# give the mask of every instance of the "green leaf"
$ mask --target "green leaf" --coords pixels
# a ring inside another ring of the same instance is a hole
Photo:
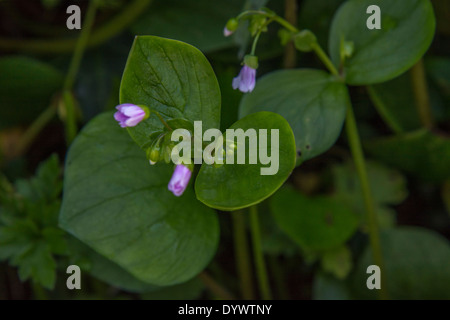
[[[347,89],[345,85],[336,81],[335,77],[331,76],[325,72],[316,70],[285,70],[271,73],[258,81],[255,89],[252,93],[245,95],[241,102],[240,109],[240,117],[259,111],[271,111],[282,115],[289,123],[294,133],[296,142],[298,157],[297,164],[317,156],[329,149],[335,142],[340,135],[345,118],[346,110],[349,101]]]
[[[208,206],[221,210],[230,211],[250,206],[259,203],[274,193],[288,178],[295,166],[295,142],[291,128],[284,118],[271,112],[259,112],[247,116],[233,124],[230,129],[241,129],[245,132],[252,129],[256,131],[258,147],[256,151],[258,158],[256,164],[250,164],[249,157],[249,139],[245,138],[245,164],[238,164],[235,158],[235,164],[224,164],[219,167],[212,165],[203,164],[197,177],[195,187],[197,198]],[[260,162],[259,154],[264,151],[260,147],[260,129],[267,129],[267,152],[272,158],[270,164],[264,165]],[[279,149],[269,152],[272,147],[272,130],[279,130]],[[275,170],[278,165],[278,170],[272,175],[262,175],[261,169],[271,167]],[[274,157],[273,152],[278,152],[278,162]],[[224,140],[230,139],[226,133]],[[238,148],[242,147],[237,141]]]
[[[223,36],[223,30],[228,20],[232,17],[238,15],[241,10],[243,4],[241,0],[214,1],[208,0],[197,0],[193,1],[177,0],[166,0],[157,2],[149,8],[148,12],[142,15],[131,27],[132,32],[139,35],[152,34],[173,39],[178,39],[192,44],[204,52],[212,51],[226,48],[233,45],[232,38]]]
[[[432,181],[443,181],[450,178],[450,167],[448,161],[450,158],[450,140],[444,136],[437,135],[426,130],[420,130],[411,133],[374,140],[365,144],[366,150],[381,161],[385,163],[415,175],[425,180]]]
[[[18,56],[0,57],[0,128],[10,127],[15,125],[28,123],[35,119],[44,109],[50,105],[52,96],[61,87],[63,79],[62,74],[51,66],[37,60],[30,58]]]
[[[60,226],[102,255],[118,265],[143,282],[163,286],[181,283],[193,277],[205,268],[215,253],[219,235],[218,221],[215,213],[196,200],[192,189],[188,188],[181,198],[176,198],[166,189],[173,171],[173,166],[162,164],[150,166],[144,155],[128,136],[125,130],[118,126],[111,112],[99,116],[90,122],[80,134],[70,149],[66,163],[63,204],[60,215]]]
[[[314,198],[308,198],[291,188],[283,188],[273,196],[271,200],[272,212],[277,223],[282,230],[302,247],[306,249],[323,250],[337,248],[350,238],[356,230],[358,225],[359,220],[357,215],[350,211],[346,205],[336,199],[323,196],[318,196]]]
[[[22,254],[15,257],[11,260],[11,264],[18,267],[19,277],[21,281],[25,281],[31,278],[36,283],[42,284],[46,289],[53,289],[56,278],[56,264],[51,254],[50,248],[45,242],[39,241],[30,246],[31,247]]]
[[[136,38],[130,53],[121,83],[120,94],[120,103],[132,103],[138,105],[145,105],[152,109],[157,111],[166,119],[185,119],[191,121],[202,121],[203,130],[220,127],[221,98],[219,86],[211,66],[203,54],[192,46],[182,42],[151,36],[141,36]],[[150,145],[152,141],[149,137],[156,132],[163,130],[163,125],[155,115],[151,115],[149,119],[145,120],[137,126],[129,129],[130,134],[140,147],[146,150]]]
[[[70,263],[80,266],[83,271],[87,272],[94,277],[111,285],[117,288],[131,292],[138,293],[142,293],[151,292],[159,289],[159,287],[149,284],[139,280],[124,269],[119,266],[115,263],[101,255],[74,237],[69,236]]]
[[[395,78],[410,68],[422,57],[429,47],[433,39],[436,24],[431,2],[427,0],[403,0],[399,1],[385,0],[349,0],[342,5],[333,20],[329,40],[329,50],[334,64],[339,67],[340,63],[340,49],[341,39],[354,42],[354,54],[345,61],[343,70],[347,83],[353,85],[365,85],[383,82]],[[367,26],[367,20],[371,15],[366,13],[367,8],[372,5],[378,5],[381,11],[381,29],[370,30]]]
[[[385,230],[380,234],[384,260],[384,269],[381,276],[385,277],[388,291],[390,298],[406,300],[413,299],[450,299],[450,292],[447,287],[450,282],[450,243],[443,237],[432,231],[415,227],[400,227],[402,228]],[[356,293],[358,298],[375,298],[375,290],[367,289],[366,282],[369,275],[366,273],[367,267],[373,264],[371,249],[368,247],[359,261],[353,281],[353,289]]]

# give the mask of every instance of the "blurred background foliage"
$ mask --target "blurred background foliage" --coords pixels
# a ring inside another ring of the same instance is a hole
[[[68,100],[63,97],[69,66],[80,31],[66,29],[66,7],[73,2],[61,0],[1,0],[0,8],[0,299],[196,299],[255,296],[254,291],[239,293],[238,256],[233,246],[233,232],[248,237],[246,230],[233,230],[242,214],[220,214],[221,236],[219,249],[208,269],[198,277],[180,285],[162,288],[143,283],[58,228],[57,221],[61,199],[62,169],[69,142],[66,128],[69,117],[75,117],[76,127],[80,128],[96,115],[117,106],[120,80],[134,35],[156,35],[188,42],[204,52],[216,72],[222,92],[222,129],[237,121],[241,93],[231,90],[231,80],[239,72],[240,62],[249,45],[249,34],[243,27],[231,38],[223,38],[222,31],[228,19],[247,9],[267,6],[300,27],[314,30],[322,46],[326,47],[332,16],[344,0],[246,0],[144,0],[134,1],[108,0],[98,1],[99,7],[88,44]],[[433,0],[438,23],[435,39],[423,62],[433,121],[427,130],[416,108],[417,94],[414,70],[386,83],[350,89],[359,126],[370,160],[368,170],[382,232],[382,240],[386,263],[389,292],[393,298],[432,298],[449,299],[450,267],[450,49],[450,4],[448,0]],[[267,259],[273,295],[275,299],[335,299],[372,298],[363,287],[367,276],[364,270],[370,262],[362,196],[357,176],[344,136],[327,152],[306,162],[295,170],[287,185],[260,206],[264,251]],[[310,53],[298,53],[280,44],[277,28],[272,28],[262,38],[258,47],[260,62],[258,76],[282,68],[321,68],[321,63]],[[77,263],[83,270],[82,291],[66,290],[66,266]],[[339,209],[335,216],[322,215],[327,206]],[[78,1],[84,16],[88,1]]]

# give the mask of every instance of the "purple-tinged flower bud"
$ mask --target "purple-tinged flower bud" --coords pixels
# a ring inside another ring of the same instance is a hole
[[[178,197],[182,195],[187,187],[192,173],[190,169],[186,166],[182,164],[178,164],[175,169],[171,179],[168,185],[168,189],[176,196]]]
[[[233,79],[232,84],[233,89],[239,89],[242,93],[252,92],[255,87],[256,69],[254,69],[246,65],[244,65],[240,72],[238,76]]]
[[[224,36],[227,37],[233,34],[237,29],[239,25],[238,19],[232,18],[227,23],[224,29]]]
[[[115,120],[119,122],[120,126],[123,128],[129,127],[133,127],[137,125],[142,121],[148,118],[150,113],[148,109],[143,106],[139,106],[132,104],[122,104],[116,107],[117,111],[114,115]]]
[[[229,30],[229,28],[228,30],[226,26],[223,31],[224,36],[227,37],[231,36],[234,32]]]

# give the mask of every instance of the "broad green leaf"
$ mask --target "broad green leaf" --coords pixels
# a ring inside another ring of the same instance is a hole
[[[273,196],[271,200],[272,212],[277,223],[282,230],[302,247],[307,249],[322,250],[337,248],[350,238],[356,230],[358,225],[359,219],[346,205],[336,199],[323,196],[308,198],[292,188],[283,188]]]
[[[374,140],[366,143],[365,146],[368,152],[383,162],[429,181],[444,181],[450,177],[450,168],[448,159],[450,159],[450,140],[444,136],[432,133],[426,130],[420,130],[411,133]]]
[[[51,66],[37,60],[30,58],[18,56],[10,56],[0,58],[0,128],[2,128],[30,122],[41,112],[50,105],[52,96],[61,87],[63,79],[62,74]]]
[[[384,260],[384,270],[380,270],[385,278],[390,299],[414,299],[450,299],[450,292],[447,287],[450,282],[450,246],[448,241],[440,235],[430,230],[414,227],[400,227],[402,228],[385,230],[380,234]],[[373,264],[371,249],[368,247],[360,259],[352,282],[357,298],[375,298],[375,290],[369,290],[365,284],[369,275],[366,272],[368,266]]]
[[[245,95],[241,102],[240,109],[240,117],[259,111],[270,111],[280,114],[289,122],[295,136],[298,157],[297,164],[317,156],[326,151],[332,146],[340,135],[345,118],[346,110],[349,101],[347,89],[344,84],[336,81],[335,77],[331,76],[325,72],[316,70],[286,70],[270,73],[258,81],[255,89],[252,93]]]
[[[235,164],[224,164],[218,167],[204,163],[201,168],[196,180],[195,187],[197,198],[208,206],[226,211],[230,211],[250,206],[258,203],[270,196],[284,183],[291,173],[295,166],[295,142],[291,128],[284,118],[271,112],[260,112],[247,116],[233,124],[229,129],[241,129],[246,133],[248,129],[256,131],[258,147],[256,151],[257,155],[257,164],[250,164],[249,157],[249,147],[248,138],[245,139],[245,164],[238,164],[235,158]],[[267,129],[267,150],[260,148],[261,144],[259,129]],[[279,148],[272,151],[272,130],[279,130]],[[271,162],[265,165],[260,162],[260,153],[264,153],[273,158]],[[274,175],[261,175],[261,169],[272,167],[274,171]],[[275,160],[273,152],[278,152],[278,164]],[[230,138],[225,134],[224,142]],[[238,149],[242,146],[237,141]]]
[[[139,280],[124,269],[118,265],[95,251],[74,237],[69,236],[69,242],[70,259],[71,263],[79,266],[83,272],[87,272],[94,277],[113,286],[130,292],[141,293],[151,292],[159,289],[159,287],[149,284]]]
[[[433,39],[436,24],[432,5],[429,0],[349,0],[342,5],[334,17],[329,38],[329,50],[334,64],[340,68],[340,51],[341,41],[353,42],[354,46],[353,55],[345,61],[343,71],[347,83],[353,85],[365,85],[383,82],[395,78],[410,68],[422,57],[429,47]],[[371,15],[366,13],[370,5],[377,5],[381,11],[381,29],[370,30],[367,26],[367,21]]]
[[[239,14],[244,3],[240,0],[197,0],[193,1],[177,0],[166,0],[157,2],[149,8],[148,12],[144,14],[132,25],[131,30],[134,34],[142,35],[149,34],[180,40],[191,44],[197,47],[204,52],[212,51],[229,47],[233,45],[232,38],[223,36],[223,30],[227,22],[230,18]]]
[[[203,54],[197,49],[183,42],[151,36],[140,36],[135,38],[122,79],[120,91],[120,103],[132,103],[138,105],[145,105],[152,109],[156,110],[166,119],[185,119],[191,121],[202,121],[203,130],[220,127],[221,97],[218,83],[211,66]],[[130,134],[140,147],[144,149],[148,148],[151,142],[149,136],[154,133],[163,130],[163,125],[156,116],[152,116],[135,127],[129,129]]]
[[[217,218],[214,212],[196,201],[192,188],[188,188],[182,197],[176,198],[166,188],[173,171],[173,166],[162,164],[150,166],[144,155],[129,137],[126,131],[118,126],[111,113],[106,113],[97,117],[88,124],[73,144],[69,152],[66,164],[63,201],[60,217],[60,226],[102,255],[127,271],[136,278],[146,283],[163,286],[184,282],[196,275],[208,264],[215,252],[219,233]]]
[[[410,73],[406,73],[401,76],[393,80],[381,84],[370,86],[368,89],[369,94],[372,101],[380,115],[386,123],[393,131],[395,133],[401,133],[413,130],[419,129],[421,124],[415,104],[414,95],[411,84]]]

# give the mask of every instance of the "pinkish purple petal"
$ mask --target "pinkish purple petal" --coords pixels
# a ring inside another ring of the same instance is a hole
[[[182,195],[187,187],[192,173],[190,169],[185,166],[181,164],[177,165],[175,169],[171,179],[168,185],[168,189],[176,196],[178,197]]]

